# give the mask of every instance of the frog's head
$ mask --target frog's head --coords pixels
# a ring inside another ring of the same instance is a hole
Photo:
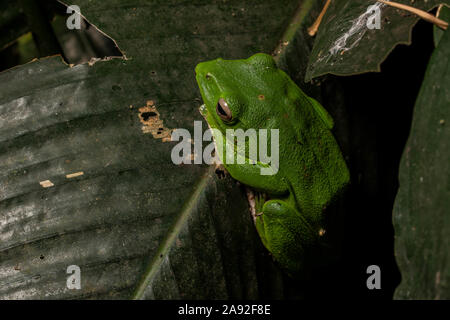
[[[278,141],[272,146],[272,129],[280,129],[280,117],[279,104],[282,103],[280,95],[287,82],[287,77],[284,72],[278,69],[272,57],[266,54],[258,53],[245,60],[228,60],[218,59],[198,64],[196,68],[196,77],[204,103],[200,111],[212,129],[218,153],[225,166],[234,178],[252,186],[267,189],[271,189],[269,180],[260,179],[259,175],[275,175],[278,171],[278,153],[272,152],[273,148],[278,148]],[[265,129],[267,134],[266,147],[275,158],[269,160],[260,158],[259,145],[260,129]],[[235,133],[239,132],[250,133],[242,146],[239,142],[239,138],[227,139],[227,129],[233,129]],[[226,160],[231,153],[237,162],[246,165],[233,166],[233,162],[224,163],[224,154],[218,146],[220,141],[226,150]]]
[[[196,77],[204,103],[201,112],[211,127],[218,129],[224,134],[226,129],[230,128],[243,130],[264,128],[268,129],[272,127],[270,120],[276,116],[276,110],[272,104],[277,102],[276,93],[280,84],[280,74],[272,57],[267,54],[258,53],[245,60],[228,60],[218,59],[198,64],[196,68]]]

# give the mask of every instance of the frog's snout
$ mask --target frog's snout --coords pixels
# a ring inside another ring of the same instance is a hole
[[[198,69],[198,64],[195,68],[194,73],[195,71],[195,73],[196,78],[199,72]]]
[[[196,76],[202,75],[204,70],[204,64],[206,63],[202,62],[198,64],[197,65],[195,68],[195,72]]]
[[[205,61],[197,64],[197,65],[195,68],[195,73],[197,77],[201,77],[205,78],[209,76],[211,71],[212,70],[213,70],[215,65],[215,61]]]

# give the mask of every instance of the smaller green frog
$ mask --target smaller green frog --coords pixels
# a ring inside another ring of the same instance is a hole
[[[271,129],[279,129],[279,168],[274,175],[261,175],[261,168],[267,165],[257,161],[244,164],[227,164],[224,154],[218,149],[219,154],[224,166],[233,178],[268,195],[261,212],[257,213],[255,223],[259,235],[264,245],[272,254],[276,261],[292,275],[302,271],[324,234],[324,211],[337,197],[349,182],[350,175],[339,147],[330,130],[333,128],[333,120],[326,110],[314,99],[305,95],[286,73],[279,69],[270,55],[259,53],[247,59],[241,60],[228,60],[218,59],[198,64],[196,68],[196,77],[204,103],[202,113],[211,128],[220,131],[221,135],[214,135],[214,139],[226,139],[226,130]],[[226,141],[220,141],[222,145],[227,146]],[[229,152],[238,152],[236,147]]]

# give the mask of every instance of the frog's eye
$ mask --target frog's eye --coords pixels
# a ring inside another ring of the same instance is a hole
[[[228,122],[232,120],[232,113],[226,101],[222,98],[220,98],[218,102],[216,107],[216,111],[219,117],[223,120]]]

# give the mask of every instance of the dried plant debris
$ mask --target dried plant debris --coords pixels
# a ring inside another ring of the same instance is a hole
[[[74,173],[68,174],[67,173],[66,178],[69,179],[77,177],[84,175],[84,172],[80,172],[82,171]]]
[[[139,108],[139,116],[140,120],[143,125],[142,130],[144,134],[151,133],[155,139],[162,139],[163,142],[171,141],[171,134],[173,130],[168,128],[164,127],[163,120],[160,119],[160,114],[156,108],[153,101],[149,99],[145,107]]]
[[[49,180],[44,180],[46,181],[41,181],[40,184],[43,188],[47,188],[52,187],[55,185]]]

